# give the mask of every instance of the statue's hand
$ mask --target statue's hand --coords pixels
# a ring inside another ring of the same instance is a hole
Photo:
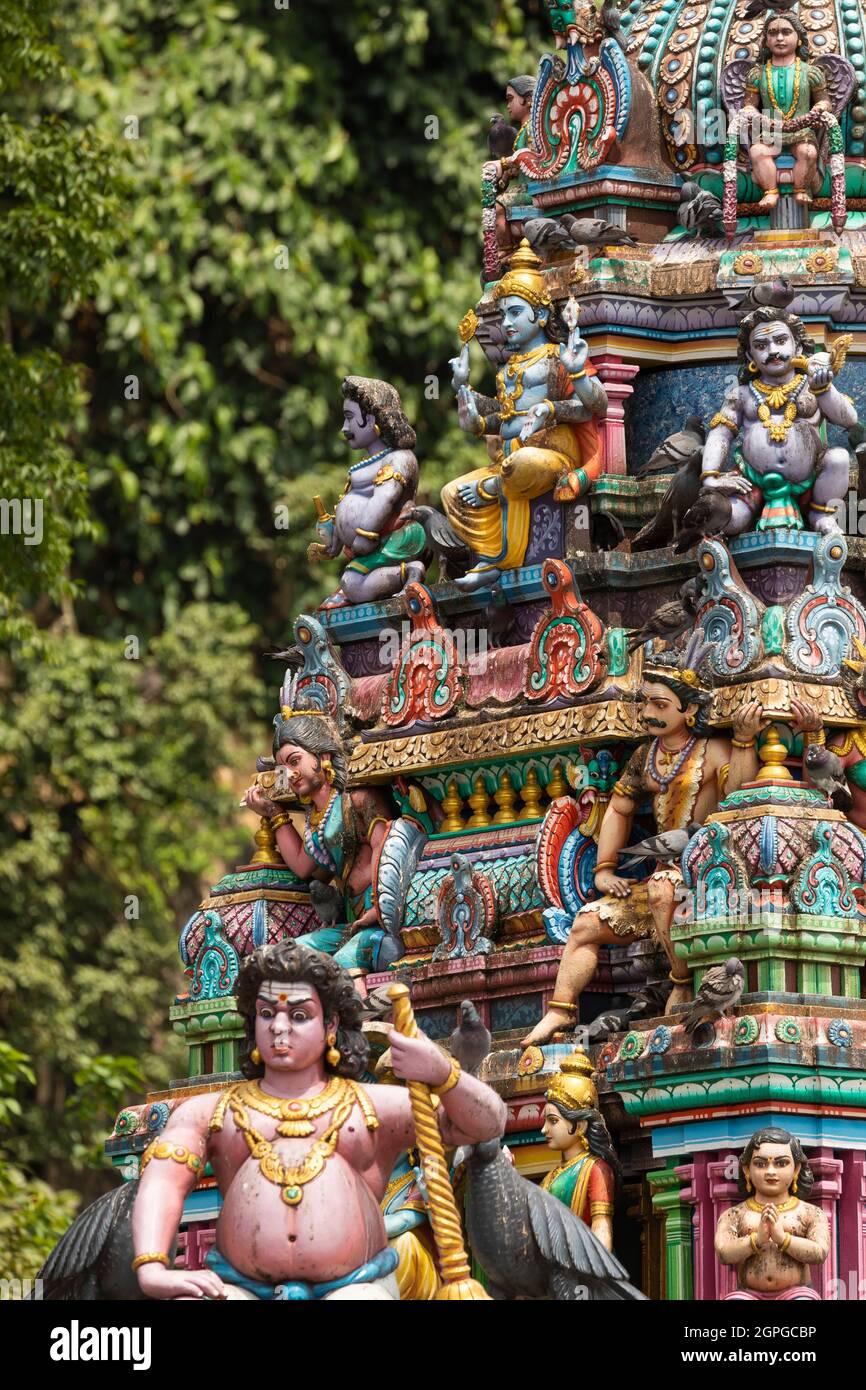
[[[830,384],[833,379],[833,373],[828,353],[821,352],[813,354],[809,361],[807,371],[809,383],[812,387],[820,388]]]
[[[437,1045],[423,1035],[412,1038],[392,1029],[388,1041],[391,1052],[392,1069],[397,1077],[404,1080],[422,1082],[431,1086],[441,1086],[451,1074],[451,1065],[448,1058]]]
[[[742,474],[735,472],[728,472],[705,476],[702,481],[702,489],[717,490],[732,496],[738,495],[747,496],[751,493],[752,485]]]
[[[794,718],[792,722],[792,727],[795,733],[818,732],[823,729],[823,721],[822,717],[815,707],[806,701],[792,698],[791,707]]]
[[[457,356],[449,360],[452,371],[452,385],[455,391],[467,385],[470,377],[469,360],[469,346],[466,342]]]
[[[269,818],[276,815],[281,809],[278,804],[266,796],[258,786],[252,786],[244,792],[244,801],[247,807],[261,817]]]
[[[611,870],[603,870],[595,875],[594,883],[597,891],[603,895],[610,895],[623,898],[629,896],[633,885],[631,881],[618,876]]]
[[[317,563],[324,559],[329,558],[328,547],[318,542],[311,542],[307,547],[307,558],[309,563]]]
[[[502,161],[485,161],[482,167],[482,179],[497,183],[501,181],[503,173]]]
[[[526,420],[519,433],[519,439],[522,443],[533,434],[538,431],[545,428],[556,417],[551,403],[546,400],[532,407]]]
[[[185,1299],[226,1299],[226,1287],[216,1274],[208,1270],[169,1270],[157,1262],[146,1264],[139,1269],[137,1275],[140,1289],[149,1298],[162,1300]]]
[[[463,431],[476,436],[480,434],[481,424],[481,419],[471,392],[467,386],[461,386],[458,391],[458,420],[460,427]]]
[[[560,347],[560,359],[563,365],[569,373],[578,373],[584,368],[588,353],[588,343],[581,337],[570,336],[568,345]]]
[[[743,705],[737,713],[733,721],[733,733],[735,738],[743,742],[756,738],[769,725],[769,721],[764,716],[763,708],[759,701],[753,700]]]
[[[458,495],[465,505],[475,508],[493,505],[497,499],[480,493],[476,483],[466,483],[458,486]]]

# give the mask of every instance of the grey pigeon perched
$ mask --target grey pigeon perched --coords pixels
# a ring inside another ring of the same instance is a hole
[[[578,247],[604,245],[635,245],[634,239],[621,227],[599,218],[577,218],[570,214],[563,214],[559,219],[545,218],[529,218],[523,224],[523,232],[533,250],[543,259],[548,258],[555,252],[574,252]]]
[[[88,1206],[75,1220],[56,1245],[36,1276],[42,1283],[42,1299],[52,1301],[147,1301],[130,1266],[135,1254],[132,1235],[132,1212],[139,1184],[137,1178],[113,1189]]]
[[[756,19],[772,11],[777,14],[784,14],[796,10],[799,0],[751,0],[742,15],[742,19]]]
[[[780,310],[787,308],[796,296],[797,291],[786,277],[778,277],[772,280],[758,283],[752,286],[739,307],[739,313],[744,314],[760,307],[772,307]]]
[[[539,1186],[519,1175],[496,1139],[475,1146],[469,1154],[466,1190],[467,1233],[473,1254],[487,1276],[492,1298],[558,1301],[645,1301],[645,1296],[628,1282],[628,1272],[616,1257],[608,1252],[592,1231],[569,1207]]]
[[[491,1034],[481,1019],[473,1003],[467,999],[460,1003],[460,1022],[447,1041],[447,1047],[452,1056],[459,1062],[462,1070],[470,1074],[476,1074],[482,1062],[490,1051],[491,1041]]]
[[[629,634],[628,647],[630,653],[655,636],[671,643],[693,626],[704,581],[700,575],[683,582],[677,599],[661,605],[640,628]]]
[[[685,1030],[691,1035],[701,1023],[716,1016],[720,1016],[734,1008],[741,998],[745,982],[745,967],[737,957],[731,957],[723,965],[712,967],[706,973],[696,997],[684,1021]]]
[[[310,883],[309,890],[311,905],[322,923],[327,926],[331,926],[344,922],[346,915],[346,908],[344,896],[339,890],[332,885],[314,879]]]
[[[674,546],[674,552],[684,553],[703,538],[721,535],[731,520],[732,510],[731,498],[719,489],[707,489],[700,493],[697,499],[684,516]]]
[[[686,829],[675,829],[649,837],[635,846],[628,847],[627,858],[618,865],[618,869],[631,867],[648,859],[654,859],[657,863],[669,865],[677,863],[691,838],[701,827],[699,822],[690,822]]]
[[[678,210],[678,220],[683,227],[696,235],[703,231],[712,235],[721,233],[722,205],[719,198],[693,181],[686,181],[680,191],[680,202]]]
[[[683,465],[691,462],[696,455],[701,456],[706,437],[706,431],[700,416],[690,414],[684,421],[682,427],[667,437],[654,451],[647,462],[637,471],[636,476],[640,477],[677,470]]]
[[[679,467],[659,503],[654,517],[637,533],[632,542],[632,552],[659,548],[669,544],[679,532],[682,525],[701,495],[702,449],[694,453],[690,459]]]
[[[472,553],[469,547],[457,534],[444,514],[431,506],[419,505],[404,513],[405,521],[418,521],[424,529],[427,546],[438,558],[441,579],[450,579],[464,575],[472,562]]]
[[[849,428],[847,432],[849,447],[854,454],[861,470],[866,466],[866,428],[863,424],[857,423]],[[861,491],[864,476],[861,471]]]
[[[513,153],[514,145],[518,132],[516,128],[508,124],[500,113],[495,113],[490,119],[488,138],[488,149],[491,159],[500,160],[508,157]]]
[[[821,745],[812,743],[807,747],[803,761],[803,767],[806,779],[811,786],[826,796],[828,801],[837,810],[848,811],[854,802],[846,780],[844,768],[841,758],[830,749]]]

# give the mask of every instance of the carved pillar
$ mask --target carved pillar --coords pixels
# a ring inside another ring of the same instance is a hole
[[[624,401],[635,391],[631,383],[639,370],[639,365],[626,363],[617,355],[606,353],[592,359],[608,398],[608,408],[606,414],[599,422],[603,448],[603,474],[608,475],[625,475],[627,471],[624,426]]]
[[[708,1154],[696,1154],[691,1164],[677,1168],[676,1173],[690,1177],[689,1186],[682,1189],[680,1198],[693,1207],[692,1221],[694,1258],[694,1299],[698,1301],[715,1300],[716,1294],[714,1239],[715,1229],[710,1194],[710,1180],[708,1172]]]
[[[838,1267],[836,1234],[838,1227],[837,1203],[842,1193],[843,1160],[836,1157],[831,1148],[823,1147],[809,1154],[809,1163],[816,1180],[809,1201],[823,1210],[828,1218],[830,1233],[830,1253],[823,1265],[811,1267],[812,1285],[823,1299],[832,1298],[837,1288]],[[843,1278],[845,1268],[843,1263]]]
[[[704,1296],[708,1299],[720,1300],[738,1288],[738,1267],[722,1265],[715,1254],[714,1243],[716,1226],[723,1213],[743,1200],[736,1177],[738,1170],[738,1154],[731,1150],[722,1153],[707,1163],[708,1194],[713,1207],[709,1215],[712,1225],[711,1252],[714,1275],[714,1288],[710,1287]]]
[[[839,1256],[839,1298],[861,1300],[866,1297],[866,1154],[850,1150],[844,1152],[844,1159],[841,1196],[838,1206]]]
[[[691,1175],[691,1164],[675,1168],[673,1159],[664,1170],[647,1175],[652,1193],[652,1208],[665,1216],[665,1261],[666,1299],[670,1301],[691,1301],[693,1296],[692,1212],[688,1202],[684,1200],[681,1188],[684,1175],[687,1181]]]

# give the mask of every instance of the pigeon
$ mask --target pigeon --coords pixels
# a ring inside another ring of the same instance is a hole
[[[499,160],[509,157],[513,152],[518,129],[508,124],[500,113],[495,113],[490,119],[488,137],[488,149],[491,160]]]
[[[607,0],[601,7],[601,18],[602,26],[606,34],[619,41],[622,35],[622,27],[620,11],[614,0]]]
[[[637,471],[635,476],[641,477],[673,471],[692,461],[696,455],[701,456],[706,437],[706,431],[699,416],[689,415],[684,421],[681,429],[668,436],[655,450],[646,463]]]
[[[606,552],[614,549],[624,539],[625,531],[619,519],[611,513],[600,511],[592,511],[590,517],[590,538],[593,546],[596,550]]]
[[[770,307],[782,310],[786,309],[796,296],[797,291],[786,277],[779,277],[773,280],[759,283],[752,286],[740,305],[738,312],[743,315],[761,307]]]
[[[712,235],[721,233],[722,205],[720,199],[713,193],[702,188],[695,181],[687,181],[681,186],[678,213],[679,224],[696,235],[703,231]]]
[[[557,220],[550,218],[528,218],[523,225],[523,232],[533,250],[543,259],[549,259],[552,254],[558,252],[574,253],[579,247],[603,245],[635,245],[634,239],[621,227],[602,219],[578,218],[565,213]]]
[[[387,984],[378,986],[367,994],[362,1003],[362,1013],[364,1022],[370,1022],[387,1017],[393,1009],[393,1002],[389,996],[389,992],[395,983],[410,984],[410,977],[407,971],[391,972]]]
[[[693,1034],[700,1024],[716,1016],[720,1016],[733,1009],[740,1000],[745,985],[745,967],[737,957],[730,957],[724,965],[710,968],[706,973],[697,995],[684,1021],[685,1031]]]
[[[835,809],[847,812],[853,804],[853,799],[846,780],[842,759],[829,748],[813,743],[807,747],[803,761],[803,768],[808,784],[826,796],[828,801]]]
[[[608,1252],[592,1231],[569,1207],[544,1189],[518,1174],[497,1138],[475,1146],[468,1156],[466,1186],[466,1217],[468,1238],[473,1255],[487,1276],[490,1295],[497,1300],[594,1301],[645,1301],[645,1296],[628,1281],[628,1272],[616,1257]]]
[[[403,514],[404,520],[419,522],[423,527],[428,547],[438,558],[441,579],[448,580],[464,575],[473,562],[473,555],[468,545],[455,532],[444,514],[432,507],[418,505]]]
[[[507,639],[516,617],[516,612],[513,606],[509,603],[501,584],[496,584],[490,592],[489,600],[485,608],[483,620],[480,631],[485,634],[488,647],[497,648],[510,645]]]
[[[140,1181],[135,1179],[113,1189],[88,1206],[75,1220],[56,1245],[36,1276],[42,1287],[41,1299],[50,1301],[147,1301],[130,1266],[135,1254],[132,1235],[132,1212]]]
[[[685,514],[673,548],[675,552],[682,553],[688,550],[700,540],[706,537],[721,535],[731,520],[732,510],[731,498],[719,489],[709,489],[700,493],[696,501]]]
[[[690,822],[686,829],[676,829],[651,836],[635,845],[628,847],[627,858],[618,863],[618,870],[635,866],[647,859],[654,859],[658,864],[669,865],[677,863],[691,838],[701,827],[699,822]]]
[[[660,606],[642,626],[631,633],[628,640],[628,651],[633,651],[647,641],[657,637],[671,643],[692,626],[697,612],[700,594],[703,588],[702,576],[696,576],[686,581],[680,588],[678,598]]]
[[[631,1016],[631,1004],[620,1008],[604,1011],[586,1026],[586,1038],[588,1042],[593,1043],[601,1042],[614,1034],[627,1031],[628,1023]]]
[[[756,19],[772,11],[777,14],[782,14],[796,10],[799,0],[751,0],[742,16],[744,20]]]
[[[346,912],[346,906],[343,894],[332,885],[313,878],[309,886],[310,901],[320,921],[325,925],[330,927],[345,922]]]
[[[863,424],[857,423],[848,429],[847,434],[849,448],[853,454],[859,467],[860,491],[863,492],[863,485],[866,480],[866,434],[866,428]]]
[[[679,467],[660,501],[655,516],[637,533],[632,542],[632,552],[661,548],[671,543],[686,523],[686,518],[693,510],[701,494],[702,451],[696,451],[690,459]]]
[[[468,1000],[463,1000],[460,1005],[460,1022],[447,1041],[447,1047],[452,1056],[459,1062],[462,1070],[470,1074],[476,1074],[482,1062],[490,1051],[491,1041],[491,1034],[481,1019],[473,1003]]]
[[[294,645],[287,649],[271,649],[265,653],[266,659],[284,661],[291,671],[300,670],[304,663],[304,654],[299,646]]]

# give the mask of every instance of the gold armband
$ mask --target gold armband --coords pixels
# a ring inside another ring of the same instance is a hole
[[[368,828],[366,837],[369,844],[371,840],[373,832],[377,824],[381,823],[386,826],[390,823],[384,816],[376,816],[371,822]]]
[[[803,744],[804,748],[812,745],[824,746],[826,741],[826,734],[824,728],[817,730],[803,730]]]
[[[140,1167],[141,1175],[152,1159],[166,1159],[170,1158],[179,1163],[186,1165],[193,1173],[198,1174],[202,1166],[202,1159],[190,1151],[186,1146],[178,1145],[166,1140],[155,1139],[148,1147],[143,1154]]]
[[[809,388],[813,395],[823,394],[828,390],[833,383],[830,381],[823,386],[817,387],[810,384]]]
[[[269,824],[270,829],[274,831],[291,822],[291,815],[286,812],[282,812],[270,819]]]
[[[458,1060],[451,1058],[451,1070],[447,1079],[440,1086],[432,1086],[429,1088],[432,1094],[438,1096],[442,1096],[452,1089],[456,1085],[460,1078],[461,1074],[461,1068]]]
[[[356,535],[369,539],[374,540],[380,539],[380,532],[368,530],[361,528],[356,528]]]
[[[609,869],[616,869],[618,861],[615,860],[611,861],[597,861],[593,874],[593,878],[600,872]]]
[[[390,480],[397,480],[401,486],[406,486],[406,480],[404,476],[400,471],[389,464],[385,464],[379,469],[374,479],[374,485],[379,486]]]
[[[580,379],[586,376],[586,372],[585,369],[582,369],[578,372],[569,374],[570,380],[575,381]]]
[[[757,1244],[756,1236],[756,1232],[752,1231],[749,1238],[752,1249],[755,1254],[759,1254],[759,1248]]]
[[[714,428],[720,425],[725,426],[735,434],[739,432],[739,425],[720,412],[713,416],[710,422],[710,429]]]
[[[755,736],[748,740],[739,740],[732,736],[732,746],[736,748],[745,749],[749,749],[754,747],[756,742]]]
[[[599,1216],[607,1216],[613,1213],[614,1207],[612,1203],[604,1201],[591,1201],[590,1206],[590,1212],[591,1218]]]
[[[131,1269],[134,1273],[141,1267],[150,1263],[159,1263],[168,1269],[170,1266],[170,1260],[168,1255],[158,1252],[151,1252],[147,1253],[143,1253],[134,1258],[131,1264]]]
[[[613,793],[621,795],[632,801],[636,800],[640,794],[640,790],[632,787],[622,782],[618,781],[614,784]]]
[[[494,502],[498,494],[486,490],[484,486],[485,479],[481,479],[476,485],[476,490],[480,496]]]
[[[788,1231],[779,1246],[779,1251],[783,1254],[787,1251],[792,1239],[792,1233]]]
[[[825,514],[834,514],[837,510],[837,506],[828,506],[816,503],[813,499],[809,504],[809,508]]]
[[[722,798],[726,795],[730,769],[730,764],[724,764],[719,769],[717,779],[720,795]]]
[[[486,433],[487,425],[486,416],[479,415],[478,426],[475,431],[476,436],[480,437]]]

